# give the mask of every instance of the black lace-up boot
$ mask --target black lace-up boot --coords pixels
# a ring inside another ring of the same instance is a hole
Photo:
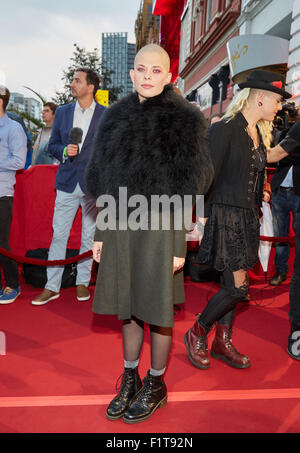
[[[120,388],[115,389],[120,392],[116,396],[110,403],[107,409],[106,416],[109,420],[116,420],[122,417],[129,405],[133,398],[142,386],[142,382],[140,378],[138,373],[137,368],[125,368],[122,376],[122,380]],[[117,382],[118,384],[119,378]]]
[[[130,404],[123,417],[124,422],[131,424],[141,422],[150,418],[157,408],[161,408],[165,406],[167,402],[167,389],[165,384],[163,380],[163,376],[152,376],[149,370],[147,375],[143,381],[144,384],[140,391],[138,392]]]

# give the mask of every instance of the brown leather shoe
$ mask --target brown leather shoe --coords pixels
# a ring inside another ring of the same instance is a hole
[[[207,335],[204,328],[196,320],[192,328],[187,331],[184,337],[184,342],[186,346],[188,358],[195,367],[202,369],[208,369],[210,366],[210,361],[208,356]]]
[[[215,358],[220,359],[224,361],[229,365],[235,368],[247,368],[251,365],[249,357],[245,355],[240,354],[232,344],[231,335],[231,330],[227,325],[216,325],[216,333],[211,349],[211,356]]]
[[[49,290],[45,288],[41,294],[36,298],[32,301],[32,305],[43,305],[47,303],[52,300],[57,299],[60,295],[59,293]]]
[[[90,294],[88,288],[84,285],[82,284],[77,286],[77,300],[80,301],[84,301],[89,300],[90,296]]]
[[[277,272],[272,278],[269,283],[270,283],[270,285],[278,286],[279,285],[284,281],[287,279],[287,275],[288,274],[284,273]]]

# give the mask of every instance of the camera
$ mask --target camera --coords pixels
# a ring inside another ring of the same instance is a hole
[[[287,129],[288,129],[293,125],[296,120],[298,112],[294,102],[286,102],[282,104],[282,110],[277,112],[277,114],[273,122],[275,128],[280,131]]]
[[[274,146],[280,142],[286,135],[292,125],[296,122],[298,115],[298,111],[296,105],[295,107],[295,102],[286,102],[282,104],[282,110],[278,111],[276,116],[273,122],[274,127],[273,132],[273,137],[272,146]]]

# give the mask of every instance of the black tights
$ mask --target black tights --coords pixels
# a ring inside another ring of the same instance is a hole
[[[198,320],[202,327],[208,332],[215,322],[219,321],[220,324],[224,324],[231,327],[235,308],[238,302],[248,294],[249,287],[247,271],[243,270],[232,272],[227,269],[222,273],[221,280],[221,288],[215,295],[211,297],[202,313],[199,317]]]
[[[172,328],[162,327],[150,325],[151,344],[151,367],[156,370],[160,370],[166,367],[172,341]],[[122,329],[124,358],[127,361],[136,361],[140,356],[144,338],[144,322],[134,318],[124,321]]]

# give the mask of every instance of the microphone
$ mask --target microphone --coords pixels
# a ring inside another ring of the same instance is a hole
[[[73,127],[70,131],[69,136],[70,144],[77,145],[79,150],[79,145],[82,141],[83,131],[82,129],[77,127]],[[73,156],[69,158],[71,163],[73,160],[75,156]]]

